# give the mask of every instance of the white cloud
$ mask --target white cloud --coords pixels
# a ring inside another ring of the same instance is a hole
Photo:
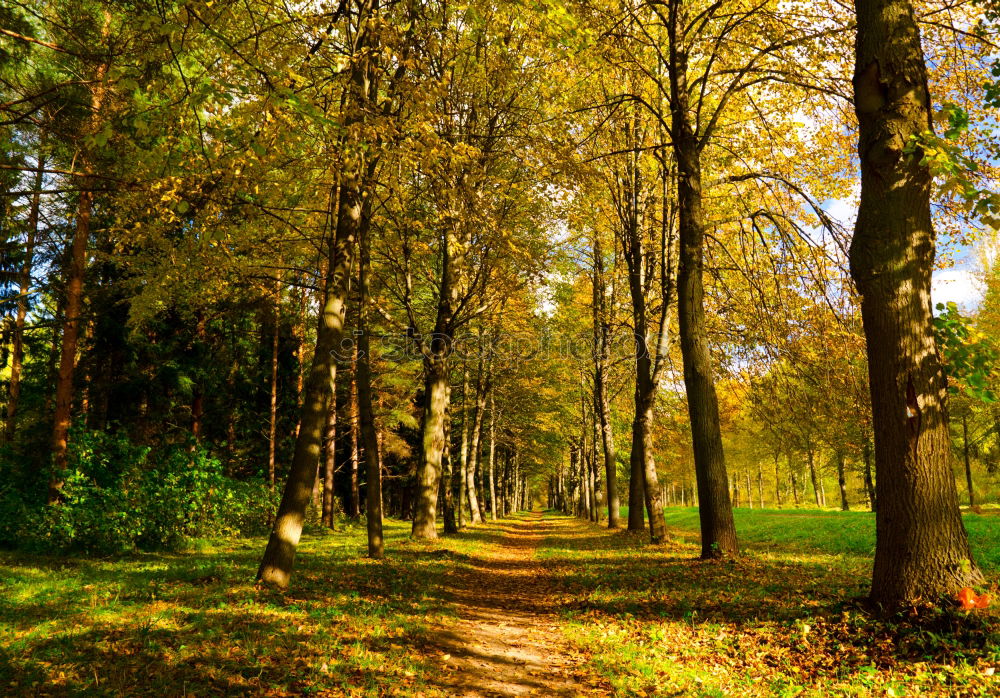
[[[932,300],[935,306],[939,303],[955,302],[962,310],[969,311],[976,309],[982,300],[984,292],[979,276],[975,272],[959,269],[948,269],[934,272],[932,276],[932,286],[931,290]]]

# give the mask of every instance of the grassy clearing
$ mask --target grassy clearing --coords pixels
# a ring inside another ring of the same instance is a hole
[[[920,623],[903,616],[886,623],[869,617],[855,600],[867,590],[874,521],[869,513],[737,510],[737,524],[745,553],[738,561],[699,562],[696,509],[667,509],[672,542],[656,549],[647,545],[645,535],[605,532],[581,521],[571,535],[547,540],[538,553],[563,571],[566,590],[564,628],[567,637],[591,654],[593,664],[621,695],[775,695],[779,696],[996,695],[1000,687],[993,673],[1000,672],[1000,637],[996,615],[968,614],[944,609],[926,614]],[[996,585],[997,533],[987,517],[969,517],[969,527],[978,555]]]
[[[408,542],[409,523],[387,522],[388,559],[379,563],[366,559],[364,526],[349,526],[341,532],[304,537],[292,590],[285,594],[255,588],[253,578],[265,540],[206,542],[195,551],[104,560],[31,557],[0,552],[0,695],[103,695],[380,694],[390,687],[393,694],[432,692],[435,668],[420,652],[429,624],[448,611],[440,596],[446,575],[483,544],[483,535],[476,532],[430,545]]]

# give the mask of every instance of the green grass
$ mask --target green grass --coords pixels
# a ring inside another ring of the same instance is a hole
[[[846,512],[814,509],[752,509],[738,508],[733,511],[741,548],[753,552],[792,551],[861,557],[869,560],[874,553],[875,537],[874,513],[857,511]],[[975,560],[987,574],[1000,574],[1000,515],[964,513],[963,518],[971,543]],[[671,528],[674,536],[682,540],[695,543],[699,542],[699,520],[697,507],[666,507],[665,512],[666,525]],[[622,519],[626,521],[628,507],[622,507]]]
[[[797,510],[736,510],[736,521],[743,553],[737,560],[699,561],[697,509],[666,509],[670,540],[665,546],[648,546],[647,534],[607,533],[592,525],[571,521],[577,532],[548,539],[539,553],[564,573],[567,602],[564,612],[564,631],[619,695],[774,696],[997,695],[998,688],[992,672],[1000,673],[1000,629],[995,611],[962,613],[948,604],[882,621],[869,615],[860,602],[869,585],[874,519],[870,513]],[[968,516],[966,522],[977,553],[995,592],[1000,542],[990,516]]]
[[[434,658],[433,624],[447,621],[449,575],[482,562],[477,555],[502,541],[502,524],[489,524],[434,543],[411,543],[408,523],[388,521],[386,561],[366,560],[363,526],[303,537],[291,591],[282,593],[256,587],[252,581],[265,540],[203,541],[187,552],[102,559],[44,557],[0,552],[0,695],[441,695],[440,665]],[[562,632],[584,661],[621,695],[744,695],[777,696],[995,695],[998,687],[988,670],[1000,671],[1000,639],[995,612],[962,613],[943,606],[919,618],[873,619],[854,601],[868,590],[873,521],[871,514],[797,510],[735,512],[744,553],[737,561],[699,562],[696,509],[667,509],[670,543],[651,547],[645,535],[614,532],[568,517],[553,515],[560,529],[535,552],[559,578],[555,609]],[[965,518],[977,554],[994,588],[999,575],[1000,533],[989,515]]]
[[[409,523],[387,522],[388,559],[378,562],[366,559],[364,526],[350,526],[341,532],[303,537],[291,591],[283,593],[258,588],[252,583],[265,539],[204,542],[188,553],[144,555],[119,559],[48,558],[0,552],[0,694],[110,695],[335,694],[381,694],[388,685],[396,695],[425,691],[435,670],[419,652],[430,622],[448,612],[441,596],[448,572],[483,543],[474,535],[424,545],[408,541]]]

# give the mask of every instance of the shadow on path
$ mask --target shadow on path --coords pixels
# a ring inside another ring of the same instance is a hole
[[[428,649],[437,653],[442,667],[441,674],[434,683],[449,694],[467,696],[514,696],[527,695],[570,696],[607,694],[609,688],[587,670],[585,657],[572,649],[560,630],[558,614],[559,575],[552,565],[536,558],[535,552],[540,544],[555,533],[558,523],[536,511],[488,528],[483,539],[488,544],[482,555],[468,560],[470,564],[456,568],[446,596],[458,616],[432,634],[436,643]]]

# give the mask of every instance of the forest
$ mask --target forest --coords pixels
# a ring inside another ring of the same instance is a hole
[[[8,695],[698,695],[812,696],[997,695],[1000,663],[1000,307],[1000,1],[980,0],[2,0],[0,25],[0,693]]]

